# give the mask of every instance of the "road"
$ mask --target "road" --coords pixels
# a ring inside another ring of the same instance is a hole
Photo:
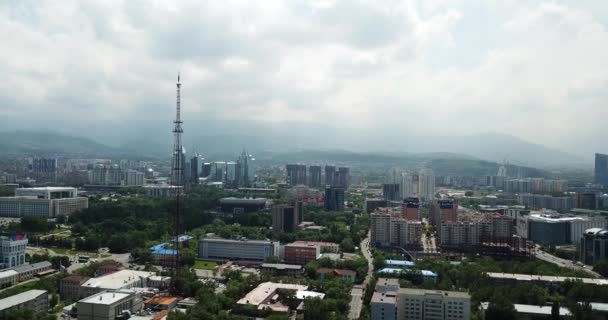
[[[363,283],[360,285],[356,285],[352,287],[351,294],[351,300],[349,314],[349,319],[354,320],[359,319],[362,307],[363,301],[364,291],[371,280],[373,276],[373,259],[370,251],[369,250],[369,239],[370,235],[369,231],[367,236],[360,244],[361,251],[363,255],[368,262],[368,271]]]
[[[561,267],[567,268],[575,270],[582,271],[586,272],[593,276],[598,278],[602,278],[601,274],[592,271],[591,266],[580,265],[576,264],[570,260],[563,259],[552,255],[548,253],[541,250],[538,246],[536,249],[536,258],[548,262],[552,263]]]

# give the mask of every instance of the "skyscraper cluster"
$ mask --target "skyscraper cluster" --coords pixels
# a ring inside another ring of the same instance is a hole
[[[347,189],[350,185],[350,168],[346,167],[337,167],[330,165],[324,167],[325,176],[324,185],[322,179],[322,173],[321,166],[315,165],[309,167],[307,172],[307,165],[299,164],[286,164],[286,170],[287,174],[286,178],[287,184],[291,187],[299,185],[303,185],[316,188],[321,188],[323,185],[328,186],[338,186]]]
[[[387,173],[383,189],[383,195],[386,200],[393,201],[398,201],[410,197],[418,197],[427,201],[431,201],[435,195],[435,176],[432,170],[427,168],[425,168],[416,173],[412,173],[408,171],[400,171],[393,169]]]
[[[206,182],[220,182],[225,186],[235,188],[251,187],[254,182],[253,176],[254,172],[253,164],[255,159],[244,150],[242,152],[236,161],[218,161],[201,163],[199,178],[204,178]]]

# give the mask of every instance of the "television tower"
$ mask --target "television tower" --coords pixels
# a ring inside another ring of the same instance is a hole
[[[174,264],[176,275],[179,270],[180,260],[180,244],[179,240],[180,232],[180,198],[184,181],[184,161],[185,161],[182,143],[182,134],[183,132],[182,125],[180,114],[181,109],[180,100],[181,89],[180,76],[178,72],[176,95],[176,117],[174,121],[174,127],[173,131],[174,135],[174,139],[171,178],[171,183],[174,187],[176,200],[174,218],[174,239],[175,259]]]

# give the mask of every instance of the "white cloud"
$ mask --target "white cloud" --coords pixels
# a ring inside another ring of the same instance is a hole
[[[184,112],[193,123],[244,120],[260,123],[297,122],[358,129],[394,128],[395,133],[453,134],[495,131],[513,134],[536,142],[588,151],[578,143],[579,139],[607,135],[608,95],[604,92],[608,84],[608,6],[601,1],[566,1],[558,3],[539,1],[412,1],[235,1],[207,2],[125,1],[87,2],[20,1],[0,3],[0,41],[5,49],[0,51],[0,113],[2,126],[27,121],[33,126],[42,126],[52,119],[73,120],[65,127],[88,128],[170,125],[177,69],[182,71],[184,82]],[[477,30],[489,32],[490,43],[475,39]],[[473,62],[464,64],[459,57],[475,54]],[[467,32],[458,29],[467,24]]]

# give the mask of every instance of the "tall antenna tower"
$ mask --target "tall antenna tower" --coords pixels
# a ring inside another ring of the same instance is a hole
[[[180,74],[178,73],[176,88],[176,117],[174,121],[174,127],[173,131],[174,135],[174,139],[172,163],[171,183],[174,187],[176,203],[175,202],[174,225],[174,237],[175,258],[174,265],[176,273],[180,268],[180,244],[179,240],[180,232],[180,199],[184,181],[184,164],[185,162],[182,143],[182,134],[183,132],[180,111],[181,113],[180,97],[181,91]]]

